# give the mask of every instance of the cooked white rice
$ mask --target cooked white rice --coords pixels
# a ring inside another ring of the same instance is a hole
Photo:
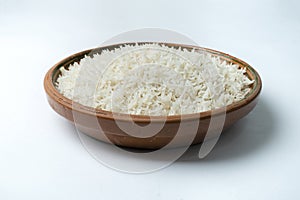
[[[121,46],[111,51],[106,50],[92,56],[86,56],[77,63],[70,65],[68,71],[63,67],[60,68],[61,74],[57,80],[57,89],[66,97],[84,105],[104,110],[122,113],[142,115],[172,115],[196,113],[214,109],[231,104],[245,98],[251,89],[250,85],[254,82],[245,75],[245,69],[241,69],[236,65],[227,63],[207,53],[201,53],[193,50],[189,51],[185,49],[178,49],[156,44],[141,44]]]

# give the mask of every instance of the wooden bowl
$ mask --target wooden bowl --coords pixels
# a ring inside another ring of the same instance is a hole
[[[166,146],[173,147],[184,146],[203,142],[205,137],[214,137],[214,133],[225,129],[246,115],[256,106],[262,86],[261,80],[259,74],[249,65],[245,62],[239,59],[224,53],[218,51],[200,47],[167,43],[163,43],[168,46],[178,47],[180,46],[189,49],[195,48],[198,51],[204,51],[219,57],[223,60],[239,65],[241,67],[246,67],[246,74],[251,80],[255,80],[250,93],[242,100],[229,105],[224,109],[218,109],[199,113],[182,115],[168,116],[151,116],[152,123],[163,127],[158,133],[150,137],[136,137],[131,134],[127,134],[119,125],[125,126],[128,131],[132,125],[132,121],[141,127],[146,126],[150,123],[150,117],[141,115],[130,115],[114,113],[102,110],[98,110],[78,104],[60,94],[55,85],[57,79],[60,74],[59,68],[63,66],[67,68],[71,63],[78,62],[86,55],[92,55],[100,52],[105,49],[111,50],[120,46],[119,44],[93,49],[86,50],[67,57],[52,67],[47,73],[44,80],[44,88],[46,92],[48,101],[51,107],[59,114],[72,122],[75,122],[77,128],[84,133],[92,137],[105,142],[109,142],[120,146],[147,149],[158,149]],[[226,115],[222,124],[214,123],[216,124],[209,123],[214,119]],[[141,130],[137,130],[133,128],[134,135],[140,134]],[[179,129],[181,134],[177,133]],[[195,123],[197,126],[195,129]]]

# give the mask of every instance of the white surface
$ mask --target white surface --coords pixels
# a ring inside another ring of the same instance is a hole
[[[87,199],[195,199],[299,199],[299,140],[299,96],[298,92],[300,29],[299,1],[256,1],[159,1],[64,1],[32,1],[0,0],[1,105],[0,160],[0,199]],[[201,45],[229,53],[244,60],[256,68],[262,76],[263,86],[260,102],[255,110],[231,129],[221,139],[211,154],[205,160],[187,161],[178,161],[169,167],[151,174],[135,175],[120,173],[101,165],[90,156],[82,146],[72,125],[52,111],[47,102],[43,88],[43,78],[47,70],[58,61],[73,53],[96,46],[115,35],[128,30],[146,27],[167,28],[189,36]]]

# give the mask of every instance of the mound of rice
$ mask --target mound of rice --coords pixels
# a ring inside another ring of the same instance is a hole
[[[60,68],[61,74],[57,80],[57,87],[58,91],[68,98],[83,105],[99,109],[121,113],[143,115],[175,115],[196,113],[214,109],[231,104],[245,98],[251,89],[250,85],[254,82],[245,75],[245,69],[241,69],[236,65],[227,63],[207,53],[175,48],[157,44],[147,44],[137,45],[125,45],[110,51],[106,50],[92,56],[86,56],[77,63],[70,65],[68,69]]]

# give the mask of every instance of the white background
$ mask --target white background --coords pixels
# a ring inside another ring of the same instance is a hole
[[[269,0],[235,1],[199,0],[169,1],[155,0],[149,1],[117,0],[87,1],[32,1],[0,0],[0,67],[1,71],[0,84],[1,93],[0,138],[0,199],[167,199],[274,199],[300,199],[299,188],[300,168],[299,155],[300,151],[299,114],[299,92],[300,3],[296,0],[287,1]],[[76,52],[97,46],[114,35],[130,30],[145,27],[165,28],[179,32],[190,37],[200,45],[229,53],[244,60],[253,66],[262,75],[263,89],[259,103],[254,111],[224,134],[211,154],[203,160],[190,159],[177,161],[169,167],[151,174],[134,175],[117,172],[100,164],[90,156],[81,144],[73,125],[52,111],[46,100],[43,88],[43,78],[48,69],[61,59]]]

